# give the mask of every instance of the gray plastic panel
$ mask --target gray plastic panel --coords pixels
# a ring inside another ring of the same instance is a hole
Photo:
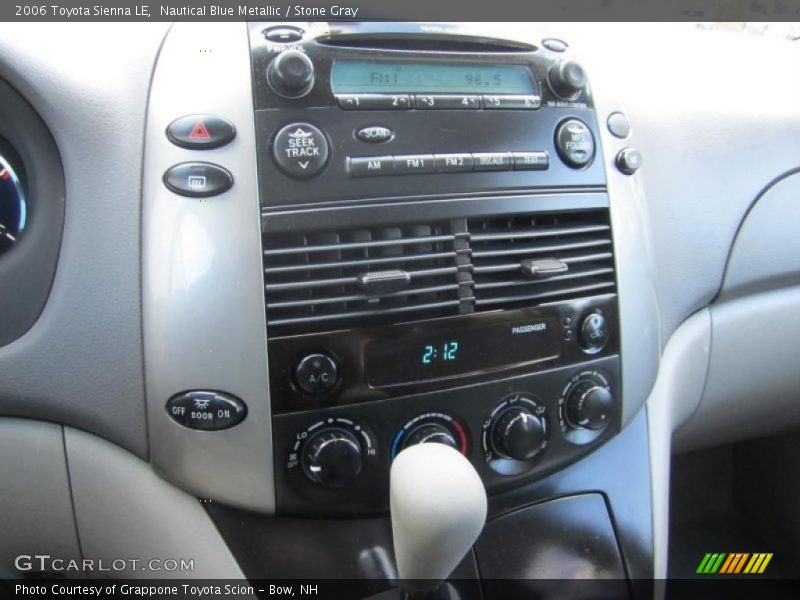
[[[800,174],[795,174],[779,181],[756,201],[742,225],[729,258],[721,299],[727,299],[769,289],[800,284],[800,244],[798,240],[798,225],[800,221]]]
[[[65,427],[64,435],[77,523],[84,557],[100,560],[106,565],[123,565],[115,559],[126,559],[125,569],[114,568],[114,576],[121,578],[161,578],[242,579],[243,574],[211,520],[198,500],[172,486],[154,474],[150,466],[116,446],[89,434]],[[172,570],[167,559],[192,561],[192,568]],[[89,575],[107,578],[109,573],[96,572]],[[149,564],[153,560],[159,560],[158,564]]]
[[[20,555],[46,554],[67,560],[81,560],[81,554],[76,531],[64,447],[62,427],[54,424],[18,419],[0,419],[0,532],[0,572],[19,573],[14,567],[14,558]],[[35,570],[39,569],[38,563],[34,563]]]
[[[669,339],[661,360],[658,377],[647,403],[647,418],[650,456],[653,514],[654,558],[654,575],[656,579],[664,579],[667,575],[669,524],[669,496],[672,432],[695,411],[700,402],[706,381],[711,343],[711,321],[708,309],[703,309],[685,321]]]
[[[646,199],[646,225],[652,249],[654,281],[659,305],[662,347],[681,322],[716,297],[722,281],[728,252],[748,207],[769,182],[800,165],[800,77],[785,76],[800,71],[800,46],[788,40],[767,36],[701,30],[694,24],[595,24],[561,24],[563,37],[581,51],[582,59],[599,101],[604,99],[605,89],[624,99],[633,132],[629,142],[643,152],[643,165],[639,175]]]
[[[745,297],[711,307],[712,339],[708,378],[702,402],[694,416],[675,436],[674,447],[681,451],[774,433],[800,424],[800,404],[797,391],[800,387],[800,371],[797,367],[797,358],[800,354],[800,286]]]
[[[647,205],[642,183],[643,172],[651,165],[645,164],[642,170],[634,176],[623,175],[615,166],[615,157],[621,149],[636,144],[635,126],[629,139],[621,140],[611,135],[605,124],[609,115],[615,112],[628,113],[625,105],[616,97],[614,87],[603,70],[597,73],[589,72],[596,107],[605,164],[616,262],[619,299],[623,389],[623,427],[637,414],[650,393],[657,375],[661,348],[658,307],[653,278],[654,269],[651,244],[647,234]],[[585,53],[592,51],[586,46]]]
[[[57,421],[93,431],[143,457],[147,455],[141,334],[140,249],[140,208],[142,143],[146,102],[152,67],[167,24],[19,23],[0,23],[0,75],[28,99],[50,130],[61,154],[66,184],[65,228],[52,292],[39,319],[25,335],[0,349],[0,413]]]
[[[255,135],[248,39],[245,23],[209,24],[183,23],[173,26],[161,52],[155,72],[149,106],[144,181],[143,254],[144,332],[151,459],[155,469],[193,494],[245,508],[270,512],[275,509],[270,410],[268,389],[265,311],[264,305],[259,202],[257,190]],[[221,390],[235,395],[247,403],[248,417],[236,427],[221,431],[195,431],[174,423],[164,405],[173,394],[192,389]],[[190,159],[217,163],[232,172],[235,185],[222,195],[201,199],[181,197],[169,191],[162,182],[163,173],[173,165]],[[164,133],[167,125],[177,117],[198,113],[213,113],[233,122],[238,134],[231,144],[214,150],[192,151],[171,144]]]

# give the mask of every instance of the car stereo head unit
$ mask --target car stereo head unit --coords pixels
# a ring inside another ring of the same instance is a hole
[[[454,28],[414,24],[322,24],[250,23],[250,34],[255,103],[270,384],[278,512],[359,515],[387,510],[388,469],[396,453],[415,443],[437,442],[451,445],[472,460],[491,494],[520,485],[580,458],[618,432],[620,423],[619,322],[613,240],[597,121],[587,77],[562,40],[495,40]]]
[[[485,192],[500,190],[557,188],[563,186],[603,187],[605,179],[602,163],[597,160],[597,128],[587,76],[563,44],[487,39],[454,31],[430,33],[390,24],[344,25],[329,28],[319,25],[273,25],[250,24],[256,112],[263,205],[271,207],[298,206],[361,201],[400,196]]]

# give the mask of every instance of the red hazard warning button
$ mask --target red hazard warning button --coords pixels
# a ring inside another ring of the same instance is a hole
[[[196,114],[181,117],[173,121],[168,127],[166,131],[167,136],[172,143],[185,148],[198,150],[218,148],[232,141],[237,133],[232,123],[218,116],[203,114]]]

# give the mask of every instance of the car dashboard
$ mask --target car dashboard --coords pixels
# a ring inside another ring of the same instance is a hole
[[[37,542],[65,556],[193,556],[198,571],[169,577],[350,579],[359,598],[378,593],[396,579],[389,514],[391,464],[400,453],[418,444],[441,443],[458,451],[477,472],[488,496],[487,525],[454,574],[463,598],[517,597],[572,578],[609,579],[612,597],[648,597],[653,589],[635,582],[666,578],[671,454],[781,432],[800,423],[796,401],[800,256],[797,251],[800,79],[788,75],[800,62],[796,43],[699,29],[688,24],[583,24],[231,22],[211,23],[69,25],[82,43],[66,44],[57,26],[4,24],[0,32],[0,272],[0,471],[6,484],[0,523],[23,522],[20,536],[0,542],[2,565]]]

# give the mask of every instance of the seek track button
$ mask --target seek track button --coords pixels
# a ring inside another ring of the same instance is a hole
[[[281,129],[276,136],[273,145],[273,158],[280,168],[286,173],[297,178],[311,178],[320,172],[325,166],[328,156],[328,143],[324,135],[318,128],[306,123],[292,123]]]

